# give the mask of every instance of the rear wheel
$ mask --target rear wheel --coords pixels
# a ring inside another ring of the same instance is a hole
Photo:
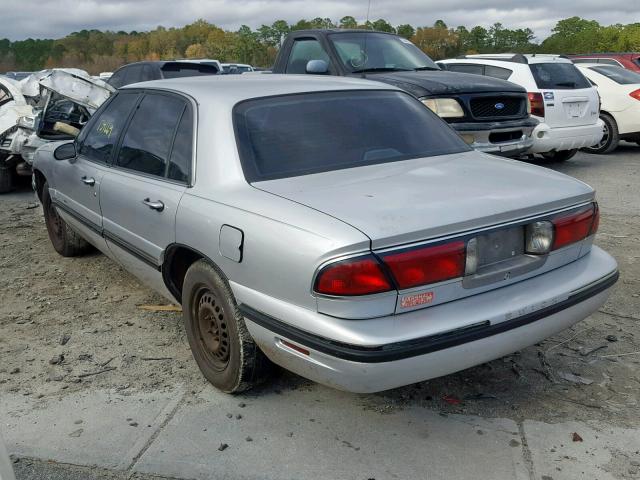
[[[228,284],[211,264],[203,260],[198,260],[188,270],[184,280],[182,298],[183,314],[187,336],[195,360],[206,379],[219,389],[227,393],[236,393],[249,389],[264,378],[270,364],[251,337]]]
[[[555,152],[546,152],[541,154],[545,159],[556,162],[561,162],[566,161],[570,159],[575,156],[578,150],[576,149],[569,150],[563,150]]]
[[[48,184],[46,181],[43,186],[42,201],[46,226],[50,240],[56,252],[65,257],[71,257],[78,256],[86,252],[90,249],[90,244],[74,231],[67,224],[59,215],[51,199],[48,188]]]
[[[616,149],[620,140],[617,124],[614,118],[607,114],[601,114],[600,117],[604,123],[604,133],[601,141],[597,144],[589,147],[585,147],[584,150],[589,153],[598,154],[608,154]]]

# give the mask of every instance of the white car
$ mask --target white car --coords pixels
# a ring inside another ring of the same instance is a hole
[[[604,121],[604,135],[600,143],[585,149],[591,153],[606,154],[616,149],[620,140],[635,142],[640,144],[640,74],[617,66],[594,63],[589,65],[584,63],[577,66],[586,77],[597,87],[601,100],[600,118]]]
[[[525,154],[540,154],[547,158],[558,161],[568,160],[581,148],[597,144],[602,140],[604,126],[599,117],[599,100],[597,91],[569,59],[556,55],[491,54],[492,55],[469,55],[453,59],[443,60],[437,63],[447,70],[495,77],[510,81],[526,88],[531,106],[531,114],[541,122],[533,131],[534,144]]]
[[[240,74],[252,72],[255,70],[251,65],[246,64],[230,63],[222,63],[222,74]]]

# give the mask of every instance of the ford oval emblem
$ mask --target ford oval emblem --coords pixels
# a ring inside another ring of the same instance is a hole
[[[494,105],[495,109],[500,110],[504,109],[505,107],[504,103],[497,103]]]

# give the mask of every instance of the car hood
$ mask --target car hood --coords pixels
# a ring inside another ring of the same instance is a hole
[[[594,190],[584,183],[549,169],[476,152],[462,153],[388,163],[289,178],[253,183],[254,187],[304,205],[346,222],[362,232],[371,239],[373,249],[381,248],[440,237],[520,219],[589,201],[594,197]]]
[[[416,96],[437,95],[448,95],[466,93],[508,92],[525,93],[525,89],[513,83],[507,81],[484,76],[439,70],[437,71],[400,72],[370,73],[365,75],[367,79],[388,83],[408,91]]]

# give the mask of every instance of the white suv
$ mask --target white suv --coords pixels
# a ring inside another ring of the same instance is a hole
[[[541,122],[533,131],[534,144],[525,154],[541,153],[546,158],[561,161],[571,158],[579,148],[592,146],[599,143],[603,135],[603,122],[599,118],[599,99],[597,91],[569,59],[556,55],[486,54],[488,55],[469,55],[437,62],[441,67],[451,71],[479,74],[508,80],[526,88],[531,106],[531,114]]]

